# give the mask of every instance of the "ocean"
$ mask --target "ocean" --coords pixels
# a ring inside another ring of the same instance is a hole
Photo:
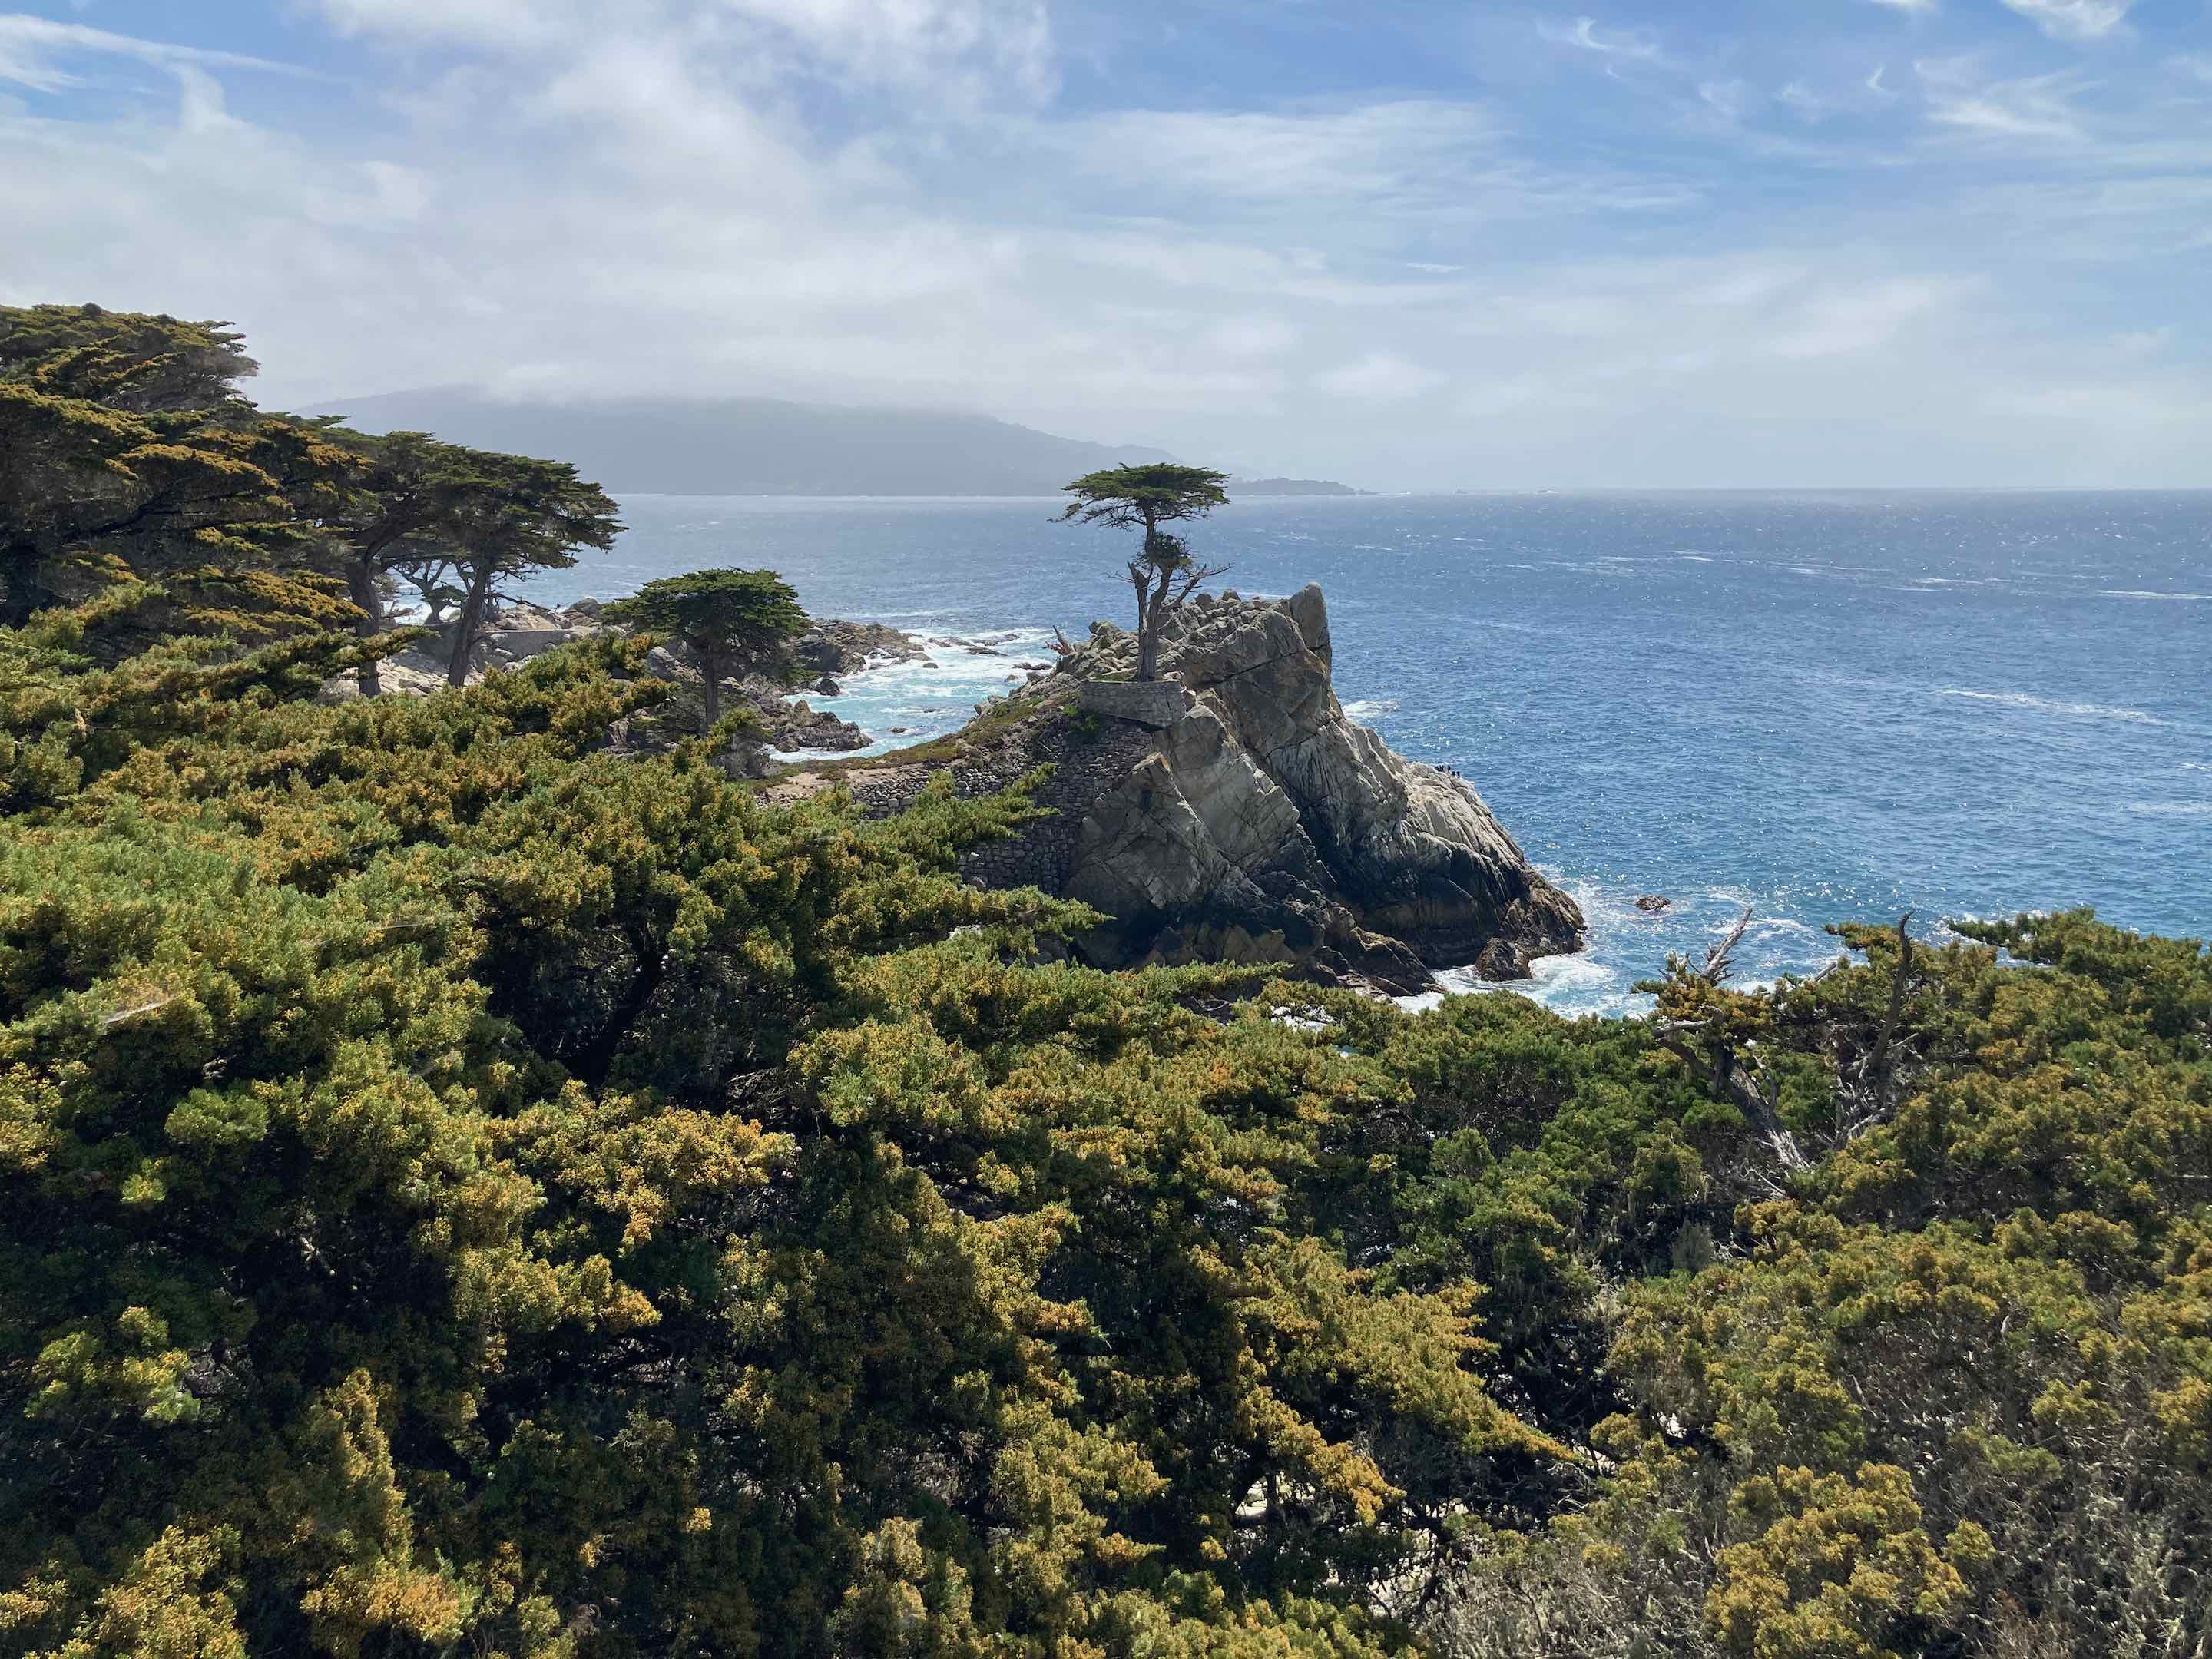
[[[1538,865],[1579,900],[1592,926],[1586,953],[1543,963],[1524,992],[1568,1014],[1615,1013],[1643,1006],[1632,988],[1676,951],[1698,955],[1748,907],[1754,919],[1735,960],[1747,981],[1816,970],[1837,953],[1828,924],[1898,918],[1938,937],[1945,919],[2090,905],[2115,924],[2165,933],[2212,934],[2212,493],[1744,493],[1316,498],[1235,502],[1193,531],[1193,549],[1231,570],[1215,586],[1275,596],[1318,580],[1328,596],[1340,699],[1401,752],[1463,772]],[[1040,660],[1054,623],[1079,637],[1097,616],[1130,624],[1126,537],[1052,522],[1053,501],[629,497],[618,546],[526,589],[543,603],[619,596],[653,577],[714,564],[780,569],[815,614],[882,620],[943,641],[932,662],[860,675],[827,702],[889,748],[951,730]],[[1663,915],[1635,908],[1646,893],[1672,901]]]

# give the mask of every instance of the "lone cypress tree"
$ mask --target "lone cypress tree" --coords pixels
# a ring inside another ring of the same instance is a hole
[[[1143,530],[1142,551],[1127,568],[1137,599],[1140,682],[1157,679],[1159,633],[1168,614],[1186,602],[1201,582],[1225,573],[1227,567],[1206,567],[1192,556],[1183,538],[1161,527],[1169,523],[1201,518],[1226,501],[1226,474],[1209,469],[1166,463],[1105,469],[1079,478],[1064,488],[1075,497],[1058,519]]]
[[[448,556],[464,592],[454,629],[447,678],[454,687],[463,684],[500,578],[535,570],[571,568],[576,562],[575,547],[609,548],[623,530],[613,501],[567,463],[452,447],[457,475],[450,478],[447,528],[453,549]]]
[[[717,568],[653,580],[632,597],[605,608],[607,619],[666,635],[683,642],[697,658],[704,682],[706,718],[710,726],[720,718],[721,683],[734,673],[771,659],[787,641],[805,629],[808,619],[792,590],[775,571]]]

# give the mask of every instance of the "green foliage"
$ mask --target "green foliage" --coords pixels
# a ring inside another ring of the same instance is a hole
[[[1163,525],[1202,518],[1227,501],[1226,474],[1209,469],[1164,463],[1127,465],[1088,474],[1065,487],[1073,498],[1058,520],[1141,530],[1143,538],[1140,555],[1127,566],[1136,597],[1139,657],[1136,678],[1148,682],[1156,677],[1160,631],[1167,614],[1185,602],[1203,581],[1224,572],[1225,567],[1202,566],[1190,553],[1182,538],[1162,528]]]
[[[45,554],[24,624],[0,635],[0,1654],[31,1656],[1054,1656],[1514,1655],[1854,1659],[2203,1655],[2212,1568],[2212,956],[2071,914],[1967,927],[1939,944],[1899,927],[1839,929],[1854,961],[1767,990],[1729,985],[1725,953],[1671,967],[1648,1019],[1568,1022],[1511,997],[1453,998],[1425,1014],[1224,967],[1107,976],[1054,961],[1090,912],[960,882],[960,852],[1033,816],[1021,793],[962,801],[942,784],[882,823],[836,794],[771,811],[715,766],[711,738],[626,759],[609,735],[669,696],[637,641],[603,636],[430,699],[317,702],[319,687],[401,642],[306,629],[266,532],[306,521],[281,488],[219,574],[239,628],[211,623],[213,579],[147,544]],[[242,432],[237,338],[218,326],[40,308],[0,328],[0,381],[62,411],[9,486],[56,522],[155,475],[140,428],[220,452]],[[603,514],[565,468],[301,427],[376,480],[315,523],[360,554],[379,509],[392,549],[477,524],[486,561],[564,556]],[[702,650],[769,650],[794,617],[767,573],[718,572],[647,590],[635,613]],[[39,585],[64,567],[102,579],[86,605]]]
[[[90,597],[104,584],[126,576],[162,582],[159,614],[134,613],[134,642],[185,629],[260,636],[337,621],[345,606],[336,583],[314,569],[319,548],[315,526],[354,489],[357,463],[317,424],[258,413],[235,390],[234,380],[255,371],[235,336],[221,325],[52,306],[0,309],[0,621],[20,625],[42,609]]]
[[[1073,499],[1060,515],[1060,520],[1102,524],[1112,528],[1141,528],[1150,534],[1161,524],[1203,517],[1215,507],[1227,504],[1225,472],[1167,462],[1127,465],[1099,471],[1079,478],[1065,488]]]
[[[1764,994],[1729,993],[1682,964],[1661,991],[1653,1076],[1727,1102],[1734,1164],[1699,1153],[1724,1205],[1710,1264],[1617,1279],[1607,1374],[1620,1408],[1588,1436],[1609,1478],[1595,1504],[1553,1522],[1550,1539],[1492,1551],[1455,1586],[1449,1644],[1467,1653],[1639,1653],[1668,1648],[1770,1656],[2115,1652],[2191,1656],[2208,1637],[2204,1583],[2212,1581],[2212,960],[2197,941],[2142,939],[2078,913],[1966,928],[1960,943],[1901,951],[1895,930],[1844,929],[1868,963]],[[1723,1121],[1701,1106],[1680,1120],[1695,1141]]]
[[[382,582],[399,569],[434,589],[448,574],[461,610],[449,654],[449,678],[459,684],[501,579],[527,570],[573,565],[576,547],[607,548],[620,531],[612,501],[564,464],[468,449],[410,432],[371,438],[327,418],[304,420],[257,410],[236,384],[257,370],[228,325],[81,307],[0,307],[0,621],[20,627],[41,611],[87,602],[117,581],[143,582],[136,605],[106,615],[116,635],[106,647],[115,657],[185,631],[248,641],[350,623],[365,640],[382,629]],[[373,657],[358,665],[363,692],[379,689]]]
[[[704,679],[707,720],[710,725],[719,718],[720,683],[733,673],[780,669],[782,647],[805,629],[809,622],[793,590],[774,571],[726,569],[699,570],[649,582],[635,594],[605,608],[607,619],[674,638],[690,650],[699,661]]]
[[[1037,939],[1092,920],[1034,894],[984,894],[956,878],[958,848],[1022,819],[1020,801],[929,796],[910,814],[872,825],[836,799],[767,812],[692,748],[645,762],[601,755],[605,727],[665,695],[629,642],[568,649],[438,700],[317,705],[305,693],[356,646],[342,638],[215,663],[182,645],[107,669],[73,653],[59,625],[5,641],[18,690],[0,708],[11,742],[61,744],[0,846],[0,1643],[11,1651],[651,1653],[983,1650],[1385,1651],[1401,1639],[1363,1595],[1445,1528],[1432,1467],[1517,1486],[1562,1451],[1487,1395],[1466,1291],[1387,1287],[1299,1226],[1331,1182],[1325,1128],[1372,1085],[1367,1065],[1249,1010],[1225,1025],[1186,1006],[1249,982],[1249,973],[1191,969],[1128,980],[1025,963]]]
[[[391,566],[412,567],[419,586],[450,572],[459,610],[451,627],[447,678],[455,687],[464,684],[501,580],[534,571],[572,568],[577,547],[608,549],[623,530],[612,500],[566,463],[462,448],[408,433],[369,441],[374,459],[368,515],[353,526],[356,592],[372,583],[375,571]],[[398,529],[398,539],[379,541]],[[380,555],[362,551],[381,544]]]

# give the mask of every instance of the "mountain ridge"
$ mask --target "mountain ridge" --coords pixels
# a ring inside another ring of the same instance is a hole
[[[768,398],[602,399],[573,404],[506,401],[466,386],[419,388],[321,403],[303,413],[340,416],[365,431],[420,430],[471,447],[557,457],[616,493],[800,495],[1019,495],[1057,494],[1072,477],[1103,467],[1176,459],[1166,450],[1065,438],[986,416],[940,410],[812,404]]]

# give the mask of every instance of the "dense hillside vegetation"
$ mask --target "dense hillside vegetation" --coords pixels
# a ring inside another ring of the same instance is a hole
[[[428,699],[314,700],[392,642],[357,637],[342,583],[368,478],[343,429],[263,415],[235,398],[236,342],[208,325],[0,312],[0,523],[11,618],[0,650],[0,1652],[45,1656],[1308,1655],[2203,1656],[2212,1569],[2212,957],[2071,915],[1966,927],[1946,942],[1849,928],[1850,963],[1809,982],[1736,990],[1724,958],[1676,965],[1648,1019],[1568,1023],[1510,996],[1454,999],[1428,1014],[1207,968],[1111,976],[1050,963],[1038,945],[1091,919],[1049,899],[963,887],[957,851],[1021,820],[1020,792],[865,823],[836,797],[769,811],[716,764],[711,738],[641,760],[605,753],[609,728],[668,693],[611,637]],[[200,353],[216,374],[158,398]]]

